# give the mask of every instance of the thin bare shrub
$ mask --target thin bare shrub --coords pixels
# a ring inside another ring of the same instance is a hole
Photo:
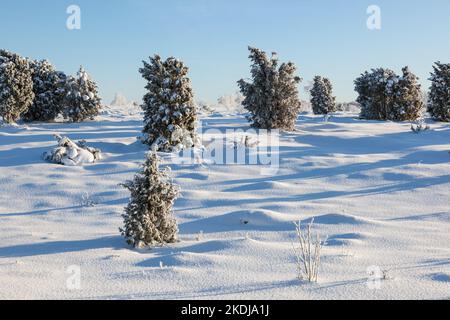
[[[296,239],[298,244],[293,243],[293,248],[296,259],[298,272],[298,278],[301,280],[305,280],[311,282],[317,282],[320,263],[321,250],[325,241],[322,241],[319,234],[317,233],[313,235],[312,229],[314,221],[312,219],[306,228],[302,228],[301,222],[294,222],[296,230]]]

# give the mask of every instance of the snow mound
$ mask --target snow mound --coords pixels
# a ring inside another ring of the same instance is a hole
[[[42,157],[47,161],[68,166],[77,166],[85,164],[93,163],[97,160],[101,159],[101,150],[93,148],[87,146],[85,141],[81,141],[77,144],[72,141],[67,137],[56,134],[54,135],[58,142],[58,146],[49,152],[45,152]]]
[[[290,217],[274,211],[268,210],[241,210],[214,217],[210,217],[200,220],[183,224],[179,227],[182,233],[193,233],[198,232],[201,230],[207,233],[214,232],[239,231],[263,231],[267,230],[288,231],[292,231],[293,225]]]
[[[371,221],[354,216],[345,214],[324,214],[326,215],[321,215],[316,217],[305,220],[303,223],[309,223],[313,220],[314,224],[335,225],[347,224],[348,225],[358,225],[369,224],[372,222]]]
[[[344,233],[340,234],[336,234],[332,236],[327,239],[326,244],[328,246],[340,246],[347,245],[361,241],[366,240],[367,236],[361,233]]]

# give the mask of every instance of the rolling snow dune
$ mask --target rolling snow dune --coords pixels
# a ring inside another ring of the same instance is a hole
[[[78,124],[42,123],[0,128],[0,299],[7,299],[257,299],[450,299],[450,124],[430,122],[432,131],[412,134],[407,123],[364,121],[343,113],[324,123],[321,117],[301,115],[295,132],[280,134],[280,169],[272,175],[262,175],[258,165],[176,164],[165,154],[163,164],[171,166],[175,182],[181,186],[182,196],[175,204],[175,216],[179,223],[181,242],[163,248],[131,250],[117,231],[122,225],[121,215],[130,195],[119,184],[133,177],[144,159],[147,148],[135,140],[142,127],[141,114],[135,110],[124,110],[110,107],[96,121]],[[317,285],[296,280],[296,267],[292,247],[295,236],[294,220],[307,224],[314,218],[314,231],[328,238],[322,254],[322,264]],[[89,145],[102,150],[103,161],[82,167],[66,167],[44,162],[40,155],[54,146],[54,132],[76,140],[85,139]],[[245,118],[237,116],[202,118],[204,128],[222,129],[232,128],[249,129]],[[372,266],[378,266],[387,276],[376,289],[370,286]],[[73,277],[71,266],[80,267],[80,289],[72,288],[68,283]]]

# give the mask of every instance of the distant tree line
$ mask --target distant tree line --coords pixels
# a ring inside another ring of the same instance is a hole
[[[5,50],[0,50],[0,115],[6,123],[14,123],[20,119],[26,122],[39,121],[48,122],[53,121],[59,116],[63,116],[67,121],[78,122],[93,118],[99,113],[101,106],[101,100],[98,94],[97,86],[85,70],[81,66],[76,76],[68,76],[64,73],[56,70],[48,60],[31,60]]]

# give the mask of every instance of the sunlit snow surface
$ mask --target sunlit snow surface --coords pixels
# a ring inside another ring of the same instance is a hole
[[[138,107],[108,108],[96,121],[77,124],[36,124],[0,127],[0,299],[58,298],[107,299],[348,299],[449,299],[450,292],[450,124],[429,122],[432,130],[419,134],[410,133],[409,124],[357,120],[356,115],[337,115],[325,123],[321,117],[300,115],[296,132],[280,134],[280,168],[275,175],[263,176],[258,166],[238,165],[178,165],[164,155],[164,164],[171,166],[175,182],[181,186],[183,196],[176,201],[175,213],[180,229],[181,243],[151,250],[130,250],[117,230],[122,224],[121,214],[130,194],[118,184],[132,178],[143,161],[147,148],[135,140],[143,124]],[[314,230],[329,238],[323,250],[322,264],[317,285],[296,280],[296,269],[292,246],[295,219],[307,222],[315,218]],[[40,155],[54,145],[54,132],[76,140],[85,139],[89,145],[103,151],[103,161],[82,167],[66,167],[45,162]],[[203,129],[249,128],[243,116],[215,116],[203,119]],[[377,266],[389,275],[375,290],[369,283],[371,266]],[[70,266],[80,266],[81,275],[80,290],[66,285],[72,275]]]

